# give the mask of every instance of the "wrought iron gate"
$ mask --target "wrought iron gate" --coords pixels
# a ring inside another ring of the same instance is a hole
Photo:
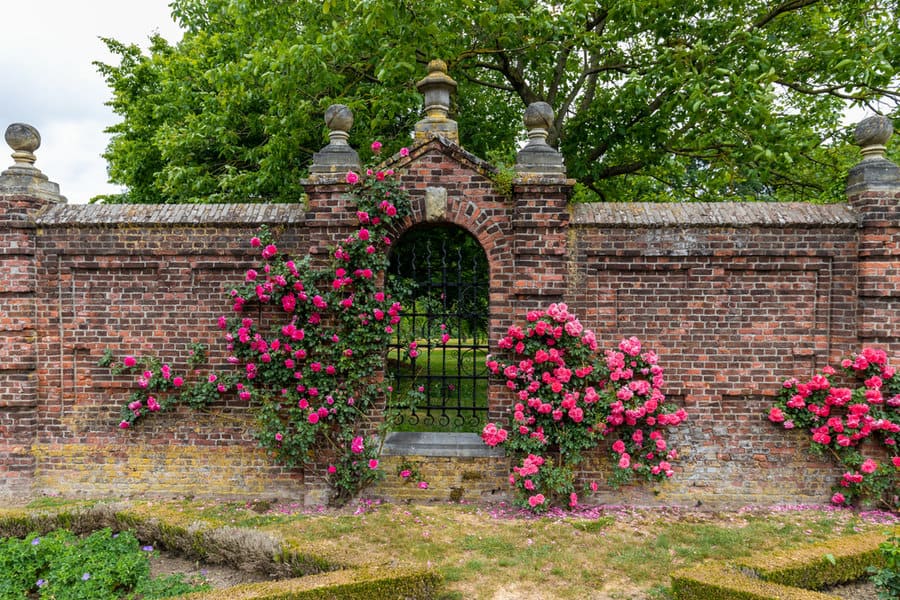
[[[388,288],[404,307],[389,353],[386,374],[392,382],[394,407],[407,407],[393,411],[394,426],[400,430],[429,431],[480,431],[486,418],[488,373],[484,363],[488,351],[489,277],[487,258],[479,243],[465,231],[454,225],[408,231],[394,246],[388,274]],[[408,397],[416,398],[413,405],[405,404]]]

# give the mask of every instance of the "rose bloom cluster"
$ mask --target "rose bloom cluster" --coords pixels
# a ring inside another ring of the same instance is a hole
[[[364,180],[357,179],[357,229],[332,250],[331,265],[325,272],[312,269],[307,259],[292,260],[282,256],[275,244],[264,236],[251,238],[251,246],[259,249],[265,262],[260,270],[248,269],[244,283],[231,291],[234,316],[220,318],[219,326],[226,331],[228,361],[242,369],[240,397],[261,401],[261,442],[285,464],[303,463],[317,434],[327,435],[334,424],[342,425],[356,421],[382,392],[369,377],[381,366],[381,355],[400,319],[401,305],[376,286],[378,273],[386,268],[387,225],[408,213],[401,196],[389,194],[388,178],[395,173],[378,172],[371,181],[380,185],[375,191],[364,187]],[[275,319],[267,312],[261,321],[248,316],[245,308],[262,304],[271,306],[284,317]],[[358,454],[354,444],[352,454]]]
[[[840,372],[828,365],[806,383],[793,378],[784,382],[777,400],[767,415],[770,421],[787,429],[799,429],[810,432],[813,448],[822,451],[827,450],[839,459],[846,469],[831,500],[839,505],[852,503],[857,498],[869,497],[894,509],[900,508],[898,479],[900,475],[900,377],[889,363],[885,351],[867,347],[858,354],[842,361],[841,366],[845,380],[855,380],[863,384],[852,388],[834,384]],[[888,457],[880,461],[865,455],[862,450],[874,446],[880,447],[879,455]]]
[[[624,483],[636,476],[661,480],[674,474],[673,463],[678,453],[668,445],[664,429],[680,424],[687,416],[684,410],[668,405],[662,390],[665,385],[662,368],[654,351],[643,351],[641,341],[635,337],[622,340],[617,349],[598,355],[598,343],[594,332],[584,328],[565,303],[552,304],[544,311],[533,311],[526,314],[527,327],[512,326],[498,344],[506,361],[489,356],[487,367],[516,397],[508,430],[489,422],[481,436],[490,447],[504,444],[508,453],[522,459],[509,478],[517,488],[525,506],[537,510],[544,509],[551,498],[564,497],[572,507],[578,502],[572,485],[571,466],[582,461],[582,452],[595,447],[603,438],[614,438],[612,445],[616,464],[613,483]],[[560,464],[548,457],[558,454]]]

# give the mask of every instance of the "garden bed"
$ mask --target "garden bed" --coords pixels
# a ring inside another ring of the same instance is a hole
[[[440,599],[555,598],[593,598],[601,600],[664,600],[669,598],[669,574],[711,560],[731,559],[789,548],[859,533],[879,533],[898,521],[896,514],[864,513],[818,506],[779,507],[716,512],[671,508],[637,508],[589,505],[570,512],[554,510],[540,518],[504,504],[474,504],[392,505],[366,500],[339,510],[276,502],[166,501],[111,504],[85,503],[34,504],[30,509],[0,512],[0,522],[24,527],[23,514],[33,523],[48,525],[55,515],[64,515],[70,525],[88,526],[84,511],[107,515],[119,514],[118,523],[145,527],[153,520],[166,524],[157,540],[144,539],[162,549],[172,547],[195,572],[205,568],[213,577],[221,567],[222,584],[244,582],[244,571],[257,571],[256,579],[271,579],[271,572],[253,567],[260,562],[247,556],[253,553],[215,552],[202,556],[189,553],[216,539],[245,539],[257,548],[266,548],[267,539],[277,540],[281,568],[289,565],[297,572],[321,572],[333,568],[408,569],[434,572],[443,578]]]

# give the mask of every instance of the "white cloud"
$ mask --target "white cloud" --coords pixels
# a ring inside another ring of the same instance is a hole
[[[93,65],[93,61],[114,63],[116,58],[109,54],[99,37],[108,37],[146,47],[150,34],[157,32],[174,44],[182,35],[171,18],[167,0],[91,0],[85,3],[68,0],[31,0],[3,3],[3,34],[0,38],[0,129],[14,122],[27,122],[40,130],[42,141],[35,165],[60,186],[60,191],[73,203],[87,202],[92,196],[120,191],[119,187],[107,183],[106,164],[102,156],[108,142],[104,129],[119,120],[105,104],[110,95],[104,80]],[[7,153],[0,155],[0,171],[13,163]]]

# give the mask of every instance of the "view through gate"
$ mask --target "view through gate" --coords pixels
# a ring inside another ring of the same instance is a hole
[[[402,399],[409,390],[418,391],[416,405],[398,412],[394,424],[397,431],[431,431],[480,432],[486,422],[488,377],[485,361],[488,352],[489,272],[486,255],[476,239],[460,228],[447,225],[410,230],[399,239],[392,251],[387,284],[391,293],[404,306],[393,344],[389,347],[386,374],[395,390],[393,397]],[[414,347],[410,349],[409,340],[414,340]]]

